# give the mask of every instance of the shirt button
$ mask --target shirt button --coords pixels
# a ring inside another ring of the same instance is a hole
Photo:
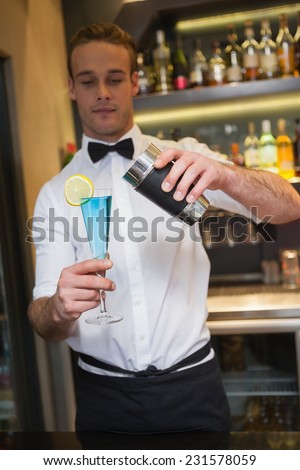
[[[135,302],[136,305],[140,305],[141,304],[141,300],[139,299],[138,298]]]
[[[144,335],[140,335],[140,339],[142,342],[145,338],[145,336]]]

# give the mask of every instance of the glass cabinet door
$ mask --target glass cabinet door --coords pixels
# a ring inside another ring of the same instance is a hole
[[[2,265],[1,250],[0,248],[0,431],[13,431],[16,427],[16,413],[12,385],[12,374],[10,354],[11,349],[10,345],[8,325],[5,309],[5,289]]]
[[[18,139],[17,126],[12,117],[16,115],[13,88],[13,71],[10,60],[7,55],[1,56],[0,48],[0,221],[0,371],[0,430],[29,431],[39,431],[43,429],[43,418],[40,398],[39,381],[33,332],[27,317],[27,309],[31,296],[31,262],[29,249],[25,242],[24,229],[26,225],[26,213],[20,154],[17,158],[16,142]]]

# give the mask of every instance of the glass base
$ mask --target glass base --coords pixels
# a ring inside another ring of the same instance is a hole
[[[106,325],[119,322],[120,321],[123,319],[123,316],[119,315],[113,315],[106,314],[102,315],[97,316],[99,317],[92,318],[88,318],[84,321],[88,324],[105,325]]]

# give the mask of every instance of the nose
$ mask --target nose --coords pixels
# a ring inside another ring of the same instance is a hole
[[[106,100],[110,98],[110,94],[109,89],[106,83],[104,82],[99,81],[97,89],[97,100]]]

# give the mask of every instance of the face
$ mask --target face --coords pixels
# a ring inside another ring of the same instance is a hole
[[[133,126],[133,110],[132,97],[138,93],[138,77],[136,72],[130,75],[130,62],[129,53],[124,46],[97,41],[77,46],[72,52],[71,61],[73,79],[69,78],[69,92],[71,99],[77,102],[78,110],[81,119],[84,132],[89,137],[110,142],[114,142],[123,136]]]

